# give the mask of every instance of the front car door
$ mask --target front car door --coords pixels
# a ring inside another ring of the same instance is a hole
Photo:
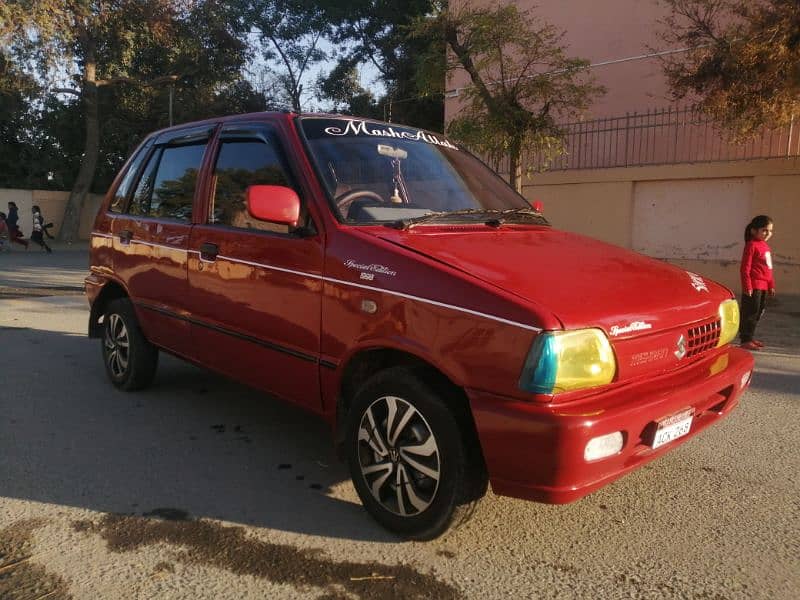
[[[189,356],[190,327],[184,305],[188,292],[187,268],[189,239],[192,226],[192,211],[199,176],[212,128],[205,126],[188,130],[167,132],[153,142],[138,174],[138,179],[124,212],[115,216],[112,226],[114,255],[113,260],[114,270],[127,289],[146,337],[155,344],[180,355]]]
[[[240,380],[316,411],[320,411],[318,366],[319,360],[323,253],[323,244],[304,206],[299,227],[295,228],[259,221],[249,216],[245,203],[245,193],[249,185],[279,185],[292,187],[302,199],[303,195],[289,166],[277,134],[265,123],[234,123],[221,128],[208,187],[205,213],[192,230],[189,248],[189,289],[192,314],[192,345],[201,362]]]

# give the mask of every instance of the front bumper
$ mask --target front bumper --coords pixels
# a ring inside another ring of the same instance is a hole
[[[541,404],[516,400],[473,389],[467,391],[494,492],[498,494],[550,503],[567,503],[578,499],[667,452],[727,415],[735,408],[744,389],[749,385],[754,363],[750,354],[738,348],[727,347],[680,370],[618,387],[564,404]],[[689,434],[656,449],[649,446],[657,421],[691,407],[695,411]],[[589,462],[584,459],[584,450],[590,439],[617,431],[623,431],[624,445],[619,454]]]

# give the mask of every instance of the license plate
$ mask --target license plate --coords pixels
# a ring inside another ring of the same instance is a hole
[[[693,417],[693,409],[688,409],[657,422],[657,426],[651,447],[655,449],[672,441],[686,435],[690,430]]]

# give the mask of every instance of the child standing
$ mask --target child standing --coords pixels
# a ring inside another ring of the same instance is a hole
[[[764,344],[754,338],[757,324],[765,309],[767,295],[774,296],[775,292],[771,251],[766,242],[773,234],[773,222],[771,218],[765,215],[758,215],[752,219],[745,231],[745,245],[740,269],[742,286],[742,297],[741,301],[742,311],[740,335],[741,347],[750,350],[759,350]]]
[[[30,237],[30,240],[38,244],[50,254],[52,251],[45,241],[43,236],[44,232],[44,221],[39,206],[33,204],[32,208],[33,218],[33,231]]]

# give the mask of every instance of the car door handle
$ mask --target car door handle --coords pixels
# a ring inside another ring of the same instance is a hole
[[[216,260],[217,255],[219,250],[217,245],[212,243],[205,242],[200,245],[200,256],[202,260],[212,261]]]
[[[129,244],[133,236],[133,234],[131,230],[122,230],[119,234],[120,242],[123,244]]]

